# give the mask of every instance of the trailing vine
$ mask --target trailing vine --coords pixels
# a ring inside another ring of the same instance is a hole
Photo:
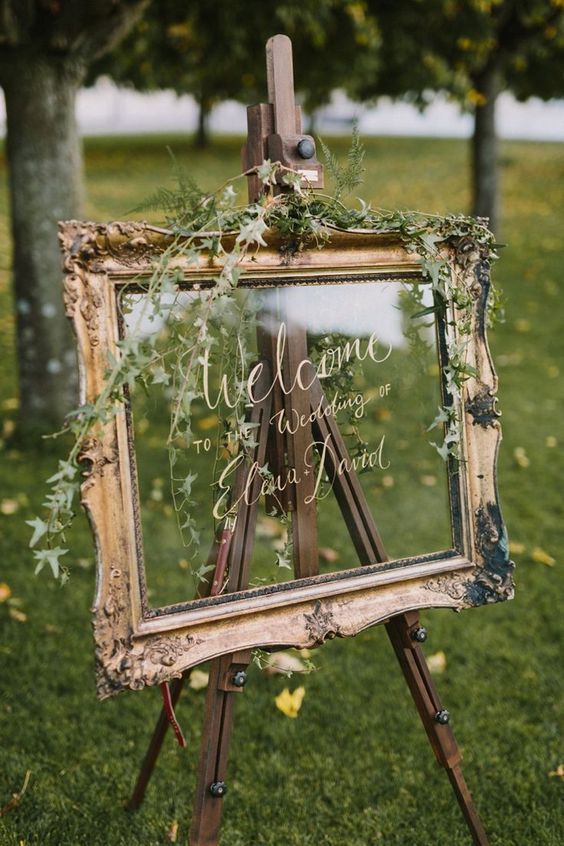
[[[346,206],[341,199],[346,190],[357,184],[363,153],[355,133],[346,168],[342,169],[327,150],[328,166],[336,181],[334,195],[315,193],[302,187],[299,175],[275,162],[265,161],[254,170],[264,187],[260,201],[242,205],[237,202],[237,181],[245,179],[246,173],[226,182],[216,192],[204,192],[178,171],[176,191],[162,189],[149,199],[149,206],[164,208],[167,225],[173,237],[167,249],[155,258],[149,275],[135,282],[141,306],[135,313],[135,324],[119,342],[116,356],[109,363],[103,390],[94,401],[81,406],[67,417],[62,431],[72,435],[71,450],[48,481],[49,491],[43,504],[47,514],[27,522],[34,529],[30,540],[38,573],[46,566],[63,582],[68,578],[66,534],[72,523],[80,489],[82,461],[88,457],[96,431],[124,410],[127,398],[136,386],[162,385],[171,408],[167,442],[173,504],[185,545],[198,545],[199,537],[192,489],[196,478],[186,460],[187,448],[194,442],[193,407],[202,396],[202,369],[212,347],[224,363],[226,384],[233,397],[228,413],[222,417],[214,465],[240,450],[247,453],[255,446],[253,426],[246,419],[242,373],[253,357],[241,332],[232,331],[233,325],[252,327],[257,320],[254,299],[238,291],[241,261],[265,244],[266,230],[276,230],[294,249],[321,248],[328,238],[328,227],[397,235],[407,251],[418,255],[423,276],[433,289],[433,305],[424,307],[421,286],[410,286],[415,319],[437,312],[447,315],[452,304],[457,308],[457,341],[449,341],[449,363],[444,369],[445,403],[430,426],[443,432],[442,441],[432,443],[444,460],[458,458],[462,425],[457,412],[463,382],[475,373],[465,359],[470,325],[471,296],[441,252],[442,245],[464,238],[472,239],[486,260],[496,259],[493,237],[482,220],[456,215],[443,217],[408,211],[377,210],[362,201],[357,209]],[[187,300],[178,287],[182,279],[173,261],[179,257],[197,266],[203,253],[213,255],[221,267],[211,286],[198,290],[196,285],[189,296],[191,322],[182,319]],[[140,329],[147,319],[161,321],[167,332],[142,333]],[[213,496],[217,521],[221,520],[225,498],[217,488]],[[292,551],[287,548],[278,553],[278,566],[289,566]],[[120,302],[124,319],[136,299],[127,300],[127,288]],[[313,343],[312,356],[321,354],[324,345],[336,342],[331,338]],[[235,233],[234,246],[228,252],[222,240],[223,233]],[[265,464],[260,472],[267,487],[270,471]],[[201,580],[209,568],[203,565],[194,575]],[[274,189],[281,181],[287,190],[280,194]],[[342,372],[339,379],[352,378],[352,373]]]

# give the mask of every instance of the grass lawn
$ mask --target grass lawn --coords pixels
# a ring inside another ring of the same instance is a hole
[[[509,143],[504,146],[504,216],[501,240],[508,244],[494,273],[506,296],[506,321],[489,337],[499,373],[504,436],[499,469],[501,499],[518,566],[515,601],[456,615],[442,611],[424,612],[423,619],[431,634],[424,651],[446,653],[446,667],[436,680],[465,756],[464,772],[494,846],[561,846],[564,842],[564,776],[563,715],[563,662],[564,510],[562,504],[564,379],[562,313],[564,278],[564,149],[556,144]],[[167,843],[167,832],[177,820],[179,844],[187,840],[204,693],[189,690],[177,711],[188,738],[188,749],[180,751],[168,737],[143,808],[132,816],[123,811],[159,707],[159,690],[125,693],[101,704],[95,699],[89,608],[94,590],[93,550],[86,521],[81,518],[75,532],[71,582],[62,590],[44,573],[35,579],[24,521],[36,514],[43,495],[42,481],[55,470],[53,447],[23,454],[9,445],[16,405],[13,322],[8,277],[6,173],[0,159],[0,428],[2,432],[0,500],[0,579],[12,592],[0,605],[0,809],[22,786],[27,770],[31,773],[25,796],[0,819],[0,846],[150,846]],[[437,768],[383,629],[376,628],[351,641],[332,641],[315,655],[319,671],[304,678],[267,677],[254,667],[245,695],[238,700],[222,838],[223,846],[462,846],[471,842],[444,772]],[[238,170],[240,139],[222,139],[208,152],[195,154],[182,136],[88,140],[85,146],[90,219],[122,218],[157,186],[170,182],[168,145],[204,187],[213,187]],[[460,140],[372,139],[367,142],[367,174],[362,196],[377,206],[414,208],[441,213],[465,210],[468,205],[467,147]],[[288,719],[274,707],[274,697],[285,687],[306,686],[306,696],[297,721]],[[347,145],[334,141],[336,152]]]

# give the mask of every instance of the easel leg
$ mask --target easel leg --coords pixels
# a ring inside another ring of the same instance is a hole
[[[145,758],[143,762],[131,797],[127,806],[128,810],[137,810],[142,802],[164,740],[169,724],[166,713],[163,707],[155,727]],[[178,702],[186,677],[185,673],[179,678],[173,680],[171,684],[171,696],[173,707]]]
[[[225,782],[229,747],[233,722],[234,695],[242,692],[246,680],[246,670],[251,656],[251,652],[242,652],[217,658],[211,663],[207,695],[196,789],[190,835],[189,846],[217,846],[223,808],[223,798],[227,790]]]
[[[454,735],[448,723],[448,713],[442,706],[418,639],[423,631],[420,626],[418,612],[409,612],[392,618],[386,625],[386,629],[438,763],[445,768],[463,814],[473,839],[475,846],[488,846],[488,839],[459,766],[462,757]]]
[[[448,724],[448,713],[442,706],[418,640],[421,630],[418,611],[412,611],[391,618],[385,626],[437,760],[446,770],[474,842],[475,846],[488,846],[488,839],[460,769],[461,754],[451,729]],[[334,490],[353,542],[361,562],[370,564],[387,560],[387,555],[355,473],[335,475]],[[314,424],[317,439],[322,443],[326,437],[330,437],[333,449],[328,466],[330,473],[336,469],[336,463],[344,458],[349,463],[348,451],[334,418],[329,415]],[[320,403],[323,408],[327,405],[319,382],[315,380],[310,389],[312,410]]]

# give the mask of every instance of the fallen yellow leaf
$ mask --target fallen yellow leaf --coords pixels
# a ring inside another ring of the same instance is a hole
[[[135,422],[135,427],[137,434],[142,435],[146,432],[149,427],[149,422],[146,418],[142,418]]]
[[[557,768],[555,770],[548,773],[549,777],[556,777],[563,778],[564,780],[564,764],[559,764]]]
[[[5,515],[11,515],[17,512],[20,506],[17,500],[13,499],[3,499],[0,503],[0,512]]]
[[[518,542],[513,541],[509,543],[509,550],[510,554],[520,555],[524,553],[526,548],[524,543]]]
[[[206,688],[208,684],[209,678],[209,673],[198,669],[196,669],[191,672],[190,676],[189,685],[191,689],[198,691]]]
[[[318,551],[321,558],[330,563],[336,562],[339,558],[339,553],[335,550],[329,547],[320,547]]]
[[[273,538],[280,537],[285,531],[284,527],[280,521],[272,517],[265,516],[261,516],[257,522],[257,526],[256,530],[257,536],[268,538]]]
[[[388,409],[384,408],[376,408],[374,413],[376,418],[381,421],[386,421],[392,418],[392,414]]]
[[[11,597],[12,593],[11,589],[7,583],[0,583],[0,603],[4,602]]]
[[[442,650],[432,655],[427,658],[427,662],[430,672],[439,674],[443,673],[446,667],[446,655]]]
[[[521,447],[516,447],[513,452],[513,455],[517,464],[522,468],[526,468],[530,466],[530,460],[526,454],[525,448]]]
[[[174,820],[171,824],[165,835],[167,841],[171,843],[177,843],[177,838],[179,825],[178,821]]]
[[[557,446],[557,438],[554,436],[547,436],[545,439],[545,446],[548,448],[553,448]]]
[[[540,547],[535,547],[532,551],[531,556],[532,560],[538,563],[548,566],[552,567],[557,562],[554,558],[546,552]]]
[[[14,420],[10,419],[6,419],[3,423],[2,432],[2,437],[8,438],[14,433],[16,426]]]
[[[16,608],[12,607],[9,610],[9,614],[10,618],[14,620],[22,623],[27,621],[27,615],[23,612]]]
[[[215,415],[210,415],[198,421],[197,425],[199,429],[206,431],[217,427],[218,423],[218,417]]]
[[[437,482],[437,477],[433,475],[429,474],[430,475],[421,475],[420,480],[421,484],[428,487],[432,487],[436,486]]]
[[[287,687],[275,698],[275,703],[278,709],[286,716],[293,719],[297,718],[300,709],[305,695],[305,687],[298,687],[291,693]]]
[[[394,478],[392,475],[386,475],[384,476],[383,476],[381,481],[384,488],[389,488],[393,487],[395,483]]]
[[[233,440],[226,444],[221,448],[220,453],[220,457],[225,460],[229,459],[237,454],[239,447],[237,440]]]

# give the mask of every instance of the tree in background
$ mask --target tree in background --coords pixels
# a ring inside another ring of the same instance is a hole
[[[79,217],[82,203],[82,156],[75,118],[75,96],[85,77],[89,63],[116,44],[136,21],[148,0],[0,0],[0,84],[4,90],[7,119],[6,155],[8,164],[13,244],[14,291],[17,310],[17,346],[20,398],[20,430],[29,432],[50,430],[60,425],[64,413],[76,405],[76,360],[75,347],[62,307],[61,260],[57,239],[57,220]]]
[[[499,157],[495,121],[496,102],[501,91],[508,89],[523,98],[533,95],[546,99],[562,95],[564,88],[564,0],[401,0],[368,0],[368,9],[380,28],[382,40],[379,72],[371,76],[352,77],[348,89],[353,97],[364,100],[383,95],[410,98],[423,106],[432,91],[446,90],[474,114],[474,130],[472,140],[472,210],[474,214],[489,218],[494,231],[499,223]]]
[[[274,5],[258,0],[232,0],[228,3],[217,0],[193,0],[183,5],[173,0],[154,0],[119,50],[92,67],[90,81],[105,73],[119,84],[129,84],[142,91],[170,89],[179,94],[193,94],[199,108],[199,120],[195,141],[198,146],[205,146],[209,140],[207,121],[213,106],[230,98],[248,103],[266,99],[265,48],[266,39],[279,32],[289,35],[293,42],[296,84],[302,94],[305,108],[310,112],[329,101],[332,92],[350,73],[375,72],[377,60],[378,32],[371,18],[366,15],[365,3],[346,0],[283,0]]]

